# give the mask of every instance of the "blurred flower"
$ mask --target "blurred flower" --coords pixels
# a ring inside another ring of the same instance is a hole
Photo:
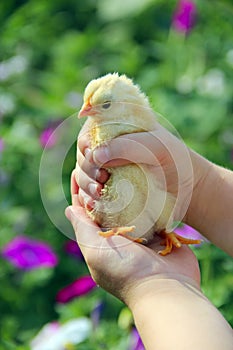
[[[61,325],[57,322],[53,322],[45,325],[31,342],[30,347],[31,350],[61,350],[68,349],[70,345],[78,344],[88,338],[91,333],[92,327],[91,322],[88,318],[82,317],[81,318],[73,319],[67,322],[63,325]]]
[[[193,27],[195,23],[196,13],[196,6],[194,2],[190,0],[180,0],[176,9],[173,15],[172,24],[173,27],[176,31],[184,33],[188,33]]]
[[[12,94],[8,93],[1,93],[0,98],[0,115],[2,115],[2,116],[6,114],[12,113],[15,109],[16,105],[15,101],[15,97]]]
[[[0,151],[1,153],[4,149],[4,142],[2,138],[0,138]]]
[[[75,298],[86,294],[91,291],[95,286],[96,288],[96,284],[94,281],[91,276],[87,275],[76,280],[62,289],[58,292],[56,297],[56,301],[60,303],[66,303]]]
[[[191,92],[193,88],[193,82],[191,78],[187,75],[183,75],[177,80],[176,84],[176,88],[179,93],[183,94],[187,94]]]
[[[28,65],[28,61],[27,61],[26,57],[19,55],[15,56],[14,56],[7,60],[0,63],[0,81],[4,81],[11,77],[12,75],[19,74],[25,71]]]
[[[136,328],[133,328],[131,334],[130,345],[129,350],[145,350],[145,349],[139,334]]]
[[[9,184],[10,180],[10,175],[9,177],[8,173],[1,169],[0,170],[0,185],[1,187],[5,187]]]
[[[103,302],[98,302],[93,309],[91,313],[91,315],[92,325],[94,329],[98,326],[101,314],[103,310],[104,304]]]
[[[221,133],[219,137],[222,142],[227,145],[232,146],[233,146],[233,130],[227,129],[225,130]]]
[[[220,70],[215,68],[210,70],[203,76],[198,79],[196,84],[197,90],[198,93],[202,95],[207,95],[215,97],[218,97],[224,94],[225,90],[225,78],[223,72]]]
[[[83,256],[81,251],[78,245],[75,241],[71,240],[70,240],[66,242],[64,248],[66,252],[67,253],[79,259],[83,259]]]
[[[74,91],[70,91],[65,97],[65,100],[68,105],[72,108],[77,108],[79,109],[81,107],[83,98],[82,96],[83,95],[79,93]]]
[[[51,148],[56,144],[57,140],[55,133],[54,134],[55,128],[51,127],[47,127],[49,128],[44,129],[40,135],[40,143],[43,148]]]
[[[52,250],[50,246],[43,242],[33,240],[25,236],[18,236],[6,245],[2,250],[2,256],[11,263],[15,266],[20,269],[29,270],[38,268],[43,267],[53,267],[57,264],[58,258]]]
[[[40,348],[43,344],[46,340],[46,342],[55,334],[56,334],[60,327],[60,324],[56,321],[54,321],[43,326],[43,327],[36,336],[31,342],[31,349],[35,350],[36,349],[40,349]]]
[[[191,227],[185,224],[184,223],[181,227],[177,227],[174,231],[179,235],[185,238],[195,239],[202,240],[206,240],[200,233]],[[195,245],[198,246],[200,245]]]

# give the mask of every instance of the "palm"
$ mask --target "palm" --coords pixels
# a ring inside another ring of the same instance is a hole
[[[161,275],[166,276],[173,276],[183,278],[188,278],[194,281],[199,285],[199,271],[197,261],[191,250],[187,247],[183,247],[174,251],[173,253],[165,257],[160,256],[158,252],[161,248],[159,242],[155,241],[148,247],[132,242],[125,238],[120,236],[115,236],[108,239],[98,236],[99,227],[86,216],[85,211],[77,201],[76,202],[72,212],[72,222],[76,232],[78,242],[83,253],[92,275],[99,285],[111,293],[124,300],[122,293],[126,286],[129,289],[148,280]]]

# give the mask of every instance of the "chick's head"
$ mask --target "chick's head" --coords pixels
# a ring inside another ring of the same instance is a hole
[[[112,74],[108,74],[104,76],[97,79],[91,81],[87,86],[84,93],[84,101],[83,105],[79,114],[79,118],[87,116],[98,118],[111,118],[112,112],[110,114],[109,112],[112,107],[123,103],[129,104],[139,105],[143,107],[149,107],[149,103],[147,97],[141,92],[139,87],[133,83],[133,81],[124,75],[118,75],[118,73],[114,73]]]

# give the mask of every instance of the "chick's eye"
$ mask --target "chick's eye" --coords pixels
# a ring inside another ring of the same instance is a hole
[[[105,101],[102,105],[103,110],[104,109],[108,109],[111,105],[111,102],[109,101]]]

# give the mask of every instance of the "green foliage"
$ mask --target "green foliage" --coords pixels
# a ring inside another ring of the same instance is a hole
[[[84,87],[92,79],[108,72],[118,71],[133,77],[149,97],[154,109],[166,117],[174,126],[188,145],[213,161],[228,168],[233,168],[233,135],[232,94],[233,90],[232,5],[230,0],[196,1],[198,14],[196,23],[192,31],[187,35],[175,31],[171,26],[172,15],[177,1],[154,0],[132,1],[92,1],[63,0],[55,1],[37,0],[19,1],[12,0],[0,2],[0,119],[1,123],[0,136],[4,142],[4,149],[0,154],[0,212],[1,247],[21,233],[51,244],[59,259],[59,263],[55,268],[22,272],[13,267],[1,257],[0,278],[0,349],[28,349],[29,342],[44,324],[56,320],[63,322],[83,315],[89,317],[97,302],[102,301],[106,306],[99,323],[91,338],[78,345],[78,349],[127,349],[130,325],[124,329],[117,320],[124,305],[98,288],[86,296],[62,306],[55,303],[55,296],[61,288],[88,272],[85,263],[65,254],[64,247],[67,239],[49,219],[41,201],[38,175],[43,149],[38,138],[44,129],[61,121],[76,113],[81,105]],[[202,248],[196,249],[203,276],[203,290],[233,326],[233,299],[232,260],[217,248],[204,244]],[[69,177],[75,162],[74,139],[63,163],[62,179],[65,195],[69,203]],[[75,131],[77,135],[81,126],[77,119]],[[52,193],[56,192],[56,187],[49,187]],[[60,218],[65,214],[58,212]]]

